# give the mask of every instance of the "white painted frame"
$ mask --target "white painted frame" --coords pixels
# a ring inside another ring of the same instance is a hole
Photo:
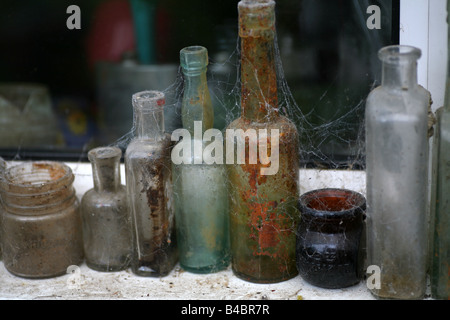
[[[447,24],[447,0],[400,0],[400,44],[405,45],[411,45],[422,49],[422,56],[418,63],[418,83],[431,92],[433,103],[432,107],[433,111],[443,105],[445,93],[447,65],[447,43],[448,39],[447,35],[448,31]]]

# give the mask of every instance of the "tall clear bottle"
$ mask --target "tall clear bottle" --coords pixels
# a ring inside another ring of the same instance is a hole
[[[228,169],[232,268],[236,275],[245,280],[258,283],[271,283],[284,281],[297,275],[295,250],[296,242],[296,231],[299,219],[297,204],[299,193],[298,185],[299,175],[299,137],[295,125],[287,118],[279,114],[278,108],[275,41],[275,2],[266,0],[255,1],[243,0],[238,3],[239,17],[239,32],[241,40],[241,116],[228,126],[226,132],[226,161]]]
[[[367,258],[369,266],[374,265],[381,269],[380,284],[371,290],[376,297],[390,299],[418,299],[423,297],[426,289],[427,247],[428,163],[428,110],[431,99],[430,93],[417,83],[417,62],[421,55],[421,50],[408,46],[388,46],[379,50],[379,57],[382,63],[382,84],[369,94],[366,104],[366,144],[367,206]]]
[[[206,48],[199,46],[191,46],[180,50],[180,62],[184,77],[184,90],[182,102],[182,120],[184,129],[188,131],[190,136],[179,142],[179,146],[188,145],[191,155],[186,161],[179,164],[173,164],[174,196],[175,200],[176,224],[180,266],[185,270],[196,273],[210,273],[225,269],[229,264],[229,228],[228,205],[228,195],[226,183],[226,168],[223,162],[223,157],[216,162],[210,162],[203,158],[203,152],[210,144],[207,139],[203,141],[205,131],[211,129],[213,125],[213,109],[207,82],[206,72],[208,63],[208,54]],[[211,132],[221,134],[219,130],[212,129]],[[197,150],[196,145],[203,146]]]
[[[175,217],[173,206],[173,196],[171,172],[171,160],[170,156],[172,144],[170,136],[164,130],[164,113],[165,97],[163,92],[157,91],[145,91],[134,94],[132,98],[136,136],[127,147],[125,154],[126,184],[132,224],[132,240],[133,252],[131,262],[131,270],[138,276],[165,276],[172,270],[177,260]]]
[[[83,226],[83,239],[86,264],[92,269],[100,271],[117,271],[126,269],[129,264],[131,253],[131,231],[129,210],[125,185],[121,185],[120,170],[120,162],[122,151],[116,147],[100,147],[89,150],[88,155],[92,168],[94,187],[84,194],[81,201],[81,211]]]
[[[450,76],[450,24],[449,26],[448,53],[446,86],[444,106],[440,108],[436,111],[436,118],[437,122],[435,127],[433,149],[433,174],[432,187],[431,210],[430,237],[431,245],[430,259],[431,257],[430,270],[431,294],[434,299],[450,299],[450,178]],[[450,0],[447,3],[447,11],[449,11],[450,5]]]

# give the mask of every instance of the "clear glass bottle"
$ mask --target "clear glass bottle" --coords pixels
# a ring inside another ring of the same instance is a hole
[[[444,106],[440,108],[436,111],[436,122],[434,134],[433,151],[433,168],[432,191],[431,205],[430,244],[431,249],[430,256],[431,260],[430,267],[430,272],[431,294],[434,299],[450,299],[450,211],[450,108],[450,33],[449,31],[447,73],[446,88]],[[450,7],[450,1],[447,1],[447,12]]]
[[[177,261],[177,251],[171,168],[171,154],[172,142],[170,136],[164,131],[164,112],[165,98],[164,93],[157,91],[142,91],[134,94],[132,98],[136,136],[129,144],[126,149],[125,156],[126,184],[132,224],[132,241],[133,251],[131,263],[131,268],[134,273],[141,276],[165,276],[172,270]]]
[[[382,62],[382,83],[369,94],[366,104],[366,140],[367,254],[368,266],[375,265],[381,269],[380,288],[375,287],[371,293],[380,298],[403,299],[418,299],[423,297],[426,289],[427,248],[428,168],[428,111],[431,98],[430,93],[417,83],[417,61],[421,55],[421,50],[408,46],[388,46],[379,50],[379,57]]]
[[[174,194],[175,200],[176,224],[180,266],[185,270],[196,273],[210,273],[225,269],[229,264],[229,228],[228,205],[228,194],[226,182],[226,168],[221,158],[219,163],[205,163],[202,155],[198,157],[193,151],[188,161],[173,165]],[[206,48],[199,46],[191,46],[180,50],[180,62],[184,77],[184,90],[182,102],[182,117],[183,127],[190,132],[192,147],[199,143],[203,149],[209,144],[203,141],[203,135],[205,131],[212,128],[214,116],[207,80],[206,72],[208,63],[208,54]],[[194,132],[196,120],[198,123],[198,132]],[[195,158],[201,158],[200,162],[196,164]],[[179,143],[185,143],[184,139]]]
[[[83,261],[83,251],[82,224],[78,200],[73,186],[74,176],[70,167],[60,162],[42,161],[35,161],[16,165],[8,168],[0,182],[0,189],[3,203],[2,222],[2,237],[3,261],[6,269],[11,273],[18,276],[28,278],[45,278],[54,277],[66,274],[67,268],[72,265],[80,265]]]
[[[98,271],[116,271],[123,270],[128,267],[131,255],[131,226],[126,189],[121,183],[120,172],[120,162],[122,151],[116,147],[99,147],[89,151],[88,155],[92,168],[94,187],[84,194],[81,201],[81,209],[83,224],[83,232],[85,259],[88,267]]]
[[[294,124],[287,118],[279,114],[278,109],[275,38],[275,2],[265,0],[257,1],[243,0],[238,3],[239,17],[239,32],[241,41],[241,116],[227,127],[225,139],[229,187],[230,234],[231,238],[232,269],[237,276],[247,281],[259,283],[272,283],[287,280],[297,275],[296,258],[296,233],[299,217],[297,202],[299,194],[298,184],[299,178],[299,153],[298,132]]]

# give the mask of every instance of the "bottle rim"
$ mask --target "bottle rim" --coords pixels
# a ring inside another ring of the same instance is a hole
[[[184,48],[180,50],[180,64],[184,71],[198,71],[206,69],[208,62],[208,52],[206,48],[202,46],[196,45],[192,45],[194,46],[189,46]]]
[[[239,33],[240,37],[266,37],[270,36],[272,37],[275,30],[275,1],[271,0],[242,0],[238,3],[239,21]]]
[[[4,174],[0,180],[0,191],[12,194],[21,194],[25,196],[38,195],[54,192],[66,187],[72,184],[74,180],[74,176],[70,167],[63,163],[54,161],[32,161],[13,166],[5,170]]]
[[[302,217],[319,218],[323,218],[330,219],[337,218],[341,219],[346,218],[353,218],[362,215],[366,208],[366,200],[364,196],[356,191],[339,188],[323,188],[309,191],[300,196],[299,202],[299,207]],[[331,205],[326,203],[331,201],[333,202]]]
[[[162,108],[165,104],[165,95],[162,91],[152,90],[147,90],[143,91],[137,92],[132,95],[132,103],[135,108],[146,109],[152,110]]]
[[[378,53],[378,56],[381,61],[387,63],[398,63],[402,61],[414,61],[420,58],[422,53],[420,49],[413,46],[405,45],[389,45],[391,46],[386,46],[380,49]]]
[[[271,6],[275,6],[275,1],[273,0],[241,0],[238,4],[239,7],[243,7],[243,6],[247,7],[251,9],[256,9]]]
[[[26,216],[36,216],[53,213],[62,210],[72,204],[76,199],[75,190],[73,187],[74,176],[70,167],[63,163],[54,161],[35,161],[33,162],[28,162],[13,166],[7,169],[0,180],[0,191],[2,195],[2,204],[6,212]]]
[[[117,158],[122,156],[122,151],[120,148],[111,146],[106,146],[102,147],[98,147],[91,149],[88,153],[88,158],[90,162],[94,161],[98,159],[108,159]]]

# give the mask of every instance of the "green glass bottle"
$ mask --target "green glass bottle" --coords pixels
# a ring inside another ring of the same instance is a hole
[[[433,149],[433,172],[432,187],[430,236],[431,234],[431,260],[430,271],[431,293],[433,298],[438,299],[450,299],[450,211],[450,71],[447,69],[447,82],[444,105],[436,111],[436,121]],[[450,45],[448,48],[448,64],[446,68],[450,68]],[[450,0],[447,3],[447,11],[450,7]]]
[[[266,0],[257,1],[243,0],[238,3],[239,17],[239,33],[241,40],[241,116],[227,127],[225,141],[229,187],[230,224],[232,268],[236,276],[248,281],[259,283],[274,283],[290,279],[298,274],[295,257],[296,233],[299,217],[297,205],[298,195],[299,165],[298,132],[294,124],[278,112],[275,40],[275,2]]]
[[[182,101],[182,119],[185,135],[181,141],[174,148],[175,155],[179,147],[188,146],[186,150],[193,151],[183,162],[173,161],[172,169],[174,185],[176,224],[180,265],[183,269],[195,273],[209,273],[218,271],[227,267],[230,261],[229,252],[229,234],[228,197],[226,182],[226,168],[221,157],[218,162],[209,162],[207,157],[203,157],[203,150],[207,150],[211,142],[203,138],[205,133],[212,133],[220,143],[220,147],[224,146],[220,130],[213,129],[213,108],[207,82],[208,53],[206,48],[199,46],[191,46],[180,50],[180,61],[184,77],[184,89]]]

